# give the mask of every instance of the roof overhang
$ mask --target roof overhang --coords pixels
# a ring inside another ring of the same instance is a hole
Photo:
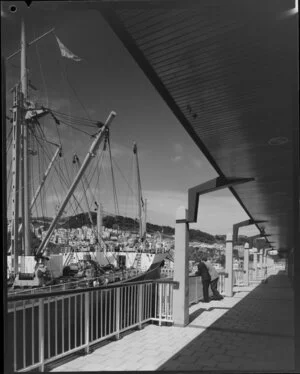
[[[295,246],[295,241],[298,234],[299,202],[298,168],[299,164],[298,123],[298,15],[293,12],[295,1],[253,1],[249,2],[229,1],[224,2],[207,0],[192,6],[169,2],[150,2],[146,4],[130,2],[113,2],[99,7],[102,14],[186,130],[221,177],[255,178],[254,182],[228,187],[252,220],[267,222],[256,224],[259,229],[264,229],[274,243],[276,249],[289,249]]]
[[[295,247],[299,232],[299,125],[298,102],[299,97],[298,74],[298,15],[295,10],[295,0],[252,0],[248,2],[236,0],[202,0],[198,2],[158,1],[140,2],[136,1],[84,2],[72,2],[72,9],[94,9],[99,11],[115,32],[180,122],[221,178],[254,178],[254,182],[228,187],[252,221],[267,221],[264,223],[256,223],[257,228],[269,235],[276,250],[288,250]],[[68,8],[68,4],[62,2],[64,10]]]

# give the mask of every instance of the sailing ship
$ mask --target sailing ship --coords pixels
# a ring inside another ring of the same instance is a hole
[[[13,89],[11,141],[11,245],[8,256],[9,277],[15,287],[39,287],[61,282],[72,281],[72,285],[97,284],[112,281],[129,281],[156,278],[160,276],[160,268],[168,252],[156,246],[155,240],[146,240],[146,213],[147,201],[143,199],[139,166],[137,144],[134,143],[133,150],[137,172],[139,234],[128,240],[117,238],[115,248],[109,247],[103,236],[103,228],[102,224],[103,210],[100,198],[95,198],[91,191],[91,171],[94,163],[93,177],[97,172],[101,157],[108,148],[111,166],[114,196],[116,203],[116,191],[112,163],[109,128],[117,114],[112,110],[105,122],[95,121],[88,118],[79,118],[33,102],[29,98],[29,89],[36,89],[28,78],[27,55],[27,48],[47,35],[54,33],[54,28],[27,45],[24,20],[22,20],[20,49],[8,57],[7,61],[20,53],[21,59],[20,80]],[[70,248],[55,254],[51,253],[50,242],[55,230],[66,218],[68,207],[76,205],[82,210],[82,199],[86,203],[90,225],[95,234],[96,242],[93,251]],[[40,122],[50,117],[59,132],[58,126],[63,124],[78,130],[79,120],[81,131],[84,124],[97,131],[92,134],[87,133],[93,140],[82,164],[75,153],[72,162],[75,169],[73,181],[66,181],[68,166],[64,160],[65,170],[62,172],[59,161],[63,156],[63,144],[49,140]],[[37,247],[33,250],[33,234],[32,219],[34,208],[37,212],[38,200],[42,208],[42,198],[49,185],[49,177],[54,171],[61,172],[61,182],[64,186],[65,197],[57,205],[56,213],[48,229],[40,239]],[[43,147],[43,143],[56,149],[52,156],[48,156],[50,162],[44,173],[38,172],[39,186],[32,192],[34,172],[40,168],[33,159]],[[80,58],[67,49],[55,35],[62,56],[80,62]],[[88,200],[88,189],[94,199],[97,212],[97,224],[95,228]],[[79,186],[83,187],[80,200],[78,192]],[[90,281],[84,284],[83,279]]]

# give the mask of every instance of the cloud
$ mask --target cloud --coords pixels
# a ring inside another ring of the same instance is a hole
[[[201,160],[197,158],[193,158],[192,157],[191,162],[195,167],[199,168],[203,167],[203,163],[202,160]]]
[[[183,152],[183,146],[181,144],[177,143],[174,144],[174,149],[176,153],[182,154]]]
[[[129,147],[119,143],[113,142],[111,142],[111,153],[113,158],[119,158],[119,159],[127,156],[128,158],[131,157],[133,150],[132,152],[132,148]],[[140,155],[140,149],[139,151],[139,157]]]
[[[174,153],[175,151],[175,156],[174,156],[170,159],[174,162],[177,162],[182,160],[183,158],[183,147],[182,145],[178,143],[174,143],[173,145]]]
[[[225,234],[232,231],[232,224],[248,219],[247,215],[229,191],[227,191],[227,195],[222,195],[218,196],[217,193],[214,193],[200,197],[199,202],[197,223],[192,224],[189,226],[193,229],[198,229],[214,235],[217,234]],[[150,222],[165,225],[175,226],[176,209],[181,206],[188,207],[188,194],[178,191],[169,191],[167,190],[161,191],[145,190],[144,195],[148,201],[148,216]],[[250,236],[254,229],[251,226],[245,234],[245,236],[249,230]]]
[[[178,162],[178,161],[182,160],[182,156],[178,155],[174,157],[172,157],[172,159],[174,162]]]
[[[163,191],[145,190],[143,196],[147,198],[148,204],[147,204],[149,212],[148,216],[150,220],[154,223],[156,222],[161,224],[170,225],[174,226],[176,211],[179,206],[187,206],[187,193],[184,193],[176,191],[169,191],[165,190]]]

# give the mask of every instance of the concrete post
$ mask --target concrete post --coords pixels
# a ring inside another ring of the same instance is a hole
[[[259,253],[260,256],[259,257],[260,268],[262,271],[263,265],[263,255],[264,251],[262,248]]]
[[[265,249],[264,258],[264,266],[267,267],[268,267],[268,251],[269,250]]]
[[[245,243],[244,250],[244,268],[243,266],[244,272],[244,285],[247,286],[249,285],[249,244],[247,243]]]
[[[178,326],[183,327],[187,325],[189,321],[189,281],[188,274],[189,276],[188,259],[188,227],[187,220],[188,214],[185,207],[178,207],[176,214],[175,237],[174,273],[173,280],[179,282],[179,288],[173,290],[173,312],[174,326]]]
[[[253,267],[255,271],[257,271],[257,267],[258,253],[256,252],[254,252],[253,255]],[[256,249],[257,248],[253,248],[254,250],[255,251]]]
[[[228,275],[225,279],[225,296],[232,297],[233,295],[233,249],[232,234],[228,233],[226,237],[225,261],[225,271]]]

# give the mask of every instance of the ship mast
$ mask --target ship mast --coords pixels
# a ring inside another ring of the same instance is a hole
[[[147,226],[147,199],[145,199],[144,202],[144,232],[145,238],[146,240]]]
[[[101,203],[99,202],[97,209],[97,225],[98,247],[100,252],[100,245],[102,238],[102,234],[103,216],[103,208]],[[106,251],[106,247],[104,247],[104,252]],[[100,202],[100,199],[99,200]]]
[[[140,172],[139,167],[138,154],[137,145],[138,144],[134,143],[133,148],[133,152],[135,155],[136,164],[137,176],[138,196],[138,206],[139,226],[139,232],[140,238],[142,238],[144,234],[144,224],[142,216],[142,208],[143,202],[141,185]]]
[[[26,35],[24,19],[22,19],[21,28],[21,75],[20,79],[21,83],[21,90],[23,102],[22,103],[21,130],[21,143],[22,141],[21,152],[22,160],[21,171],[22,175],[21,182],[22,200],[23,204],[22,209],[24,243],[24,252],[27,256],[31,255],[31,243],[30,220],[30,175],[29,148],[30,134],[28,130],[29,122],[26,122],[25,117],[25,112],[27,107],[28,97],[28,86],[27,55]]]

